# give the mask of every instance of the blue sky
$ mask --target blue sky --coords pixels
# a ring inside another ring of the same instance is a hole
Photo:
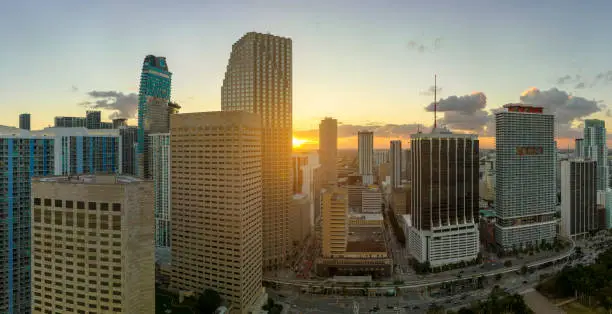
[[[183,112],[219,110],[221,84],[232,43],[248,31],[268,32],[293,38],[294,60],[294,128],[299,129],[315,128],[320,118],[330,115],[349,125],[429,123],[433,116],[424,110],[432,98],[421,94],[433,83],[433,74],[438,72],[442,98],[482,92],[487,96],[487,109],[519,100],[520,93],[532,86],[544,90],[554,87],[588,99],[612,101],[611,85],[597,84],[593,88],[576,89],[570,85],[557,85],[558,77],[580,75],[586,81],[612,68],[611,55],[612,1],[589,1],[588,5],[566,0],[525,1],[455,0],[423,1],[307,1],[303,4],[292,4],[298,1],[230,1],[180,1],[112,1],[91,2],[79,1],[6,1],[0,11],[0,33],[2,69],[0,76],[0,124],[16,125],[19,112],[31,112],[34,128],[50,124],[55,115],[83,115],[85,108],[77,104],[89,100],[86,93],[95,90],[102,91],[137,92],[140,68],[145,54],[166,55],[173,78],[173,98],[183,106]],[[409,42],[426,47],[424,53],[410,47]],[[438,50],[433,48],[435,39],[440,37]],[[592,116],[608,119],[601,111]]]

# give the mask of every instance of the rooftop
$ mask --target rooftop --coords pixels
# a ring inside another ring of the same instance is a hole
[[[383,235],[383,228],[377,228],[358,226],[349,226],[349,232],[346,250],[347,253],[354,252],[386,252],[386,247]]]
[[[115,175],[99,174],[101,175],[90,175],[68,176],[58,176],[38,177],[32,178],[32,182],[44,182],[67,183],[88,184],[101,185],[128,184],[140,182],[143,182],[144,180],[133,176]]]
[[[375,221],[381,221],[384,219],[383,218],[382,214],[374,214],[354,213],[354,212],[349,214],[349,218],[352,219],[370,220]]]

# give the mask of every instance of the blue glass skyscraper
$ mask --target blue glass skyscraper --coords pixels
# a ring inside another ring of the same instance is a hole
[[[168,104],[171,94],[171,79],[172,73],[169,72],[165,57],[157,57],[149,54],[145,59],[143,64],[140,83],[138,110],[138,139],[137,156],[138,164],[137,175],[146,178],[150,178],[149,162],[150,158],[148,151],[148,134],[159,133],[167,133],[169,128],[168,108]]]
[[[52,175],[54,170],[54,140],[50,138],[36,137],[26,134],[12,134],[10,135],[0,135],[0,187],[0,313],[30,313],[30,266],[31,260],[30,243],[31,239],[30,226],[30,205],[31,177]],[[47,263],[38,259],[37,263]]]

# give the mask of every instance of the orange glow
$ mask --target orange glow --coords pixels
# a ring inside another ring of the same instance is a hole
[[[301,139],[294,137],[292,139],[292,144],[293,148],[298,148],[302,146],[304,144],[310,142],[310,140],[305,139]]]
[[[531,87],[522,92],[521,96],[526,96],[532,93],[539,92],[539,89],[535,87]]]

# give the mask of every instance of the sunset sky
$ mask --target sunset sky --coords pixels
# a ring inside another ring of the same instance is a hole
[[[142,60],[148,54],[165,56],[173,76],[172,98],[181,104],[184,112],[220,110],[220,88],[232,44],[248,31],[267,32],[293,38],[293,114],[295,137],[305,140],[315,140],[319,120],[328,115],[341,121],[339,144],[341,148],[356,147],[356,132],[361,129],[375,130],[377,147],[388,147],[388,139],[400,138],[407,140],[420,124],[428,131],[433,121],[433,114],[425,109],[430,105],[434,73],[438,74],[441,122],[453,130],[481,134],[483,148],[492,145],[491,111],[510,101],[543,105],[557,116],[559,148],[567,147],[568,139],[581,134],[580,127],[583,118],[601,118],[612,124],[608,105],[612,100],[612,36],[611,1],[589,0],[588,4],[568,0],[462,1],[450,0],[428,1],[157,1],[22,1],[8,0],[0,11],[0,31],[2,70],[0,76],[0,124],[17,125],[18,113],[31,112],[33,129],[50,125],[55,115],[84,115],[87,104],[122,109],[121,114],[134,115]],[[105,110],[104,117],[110,116],[115,111]]]

